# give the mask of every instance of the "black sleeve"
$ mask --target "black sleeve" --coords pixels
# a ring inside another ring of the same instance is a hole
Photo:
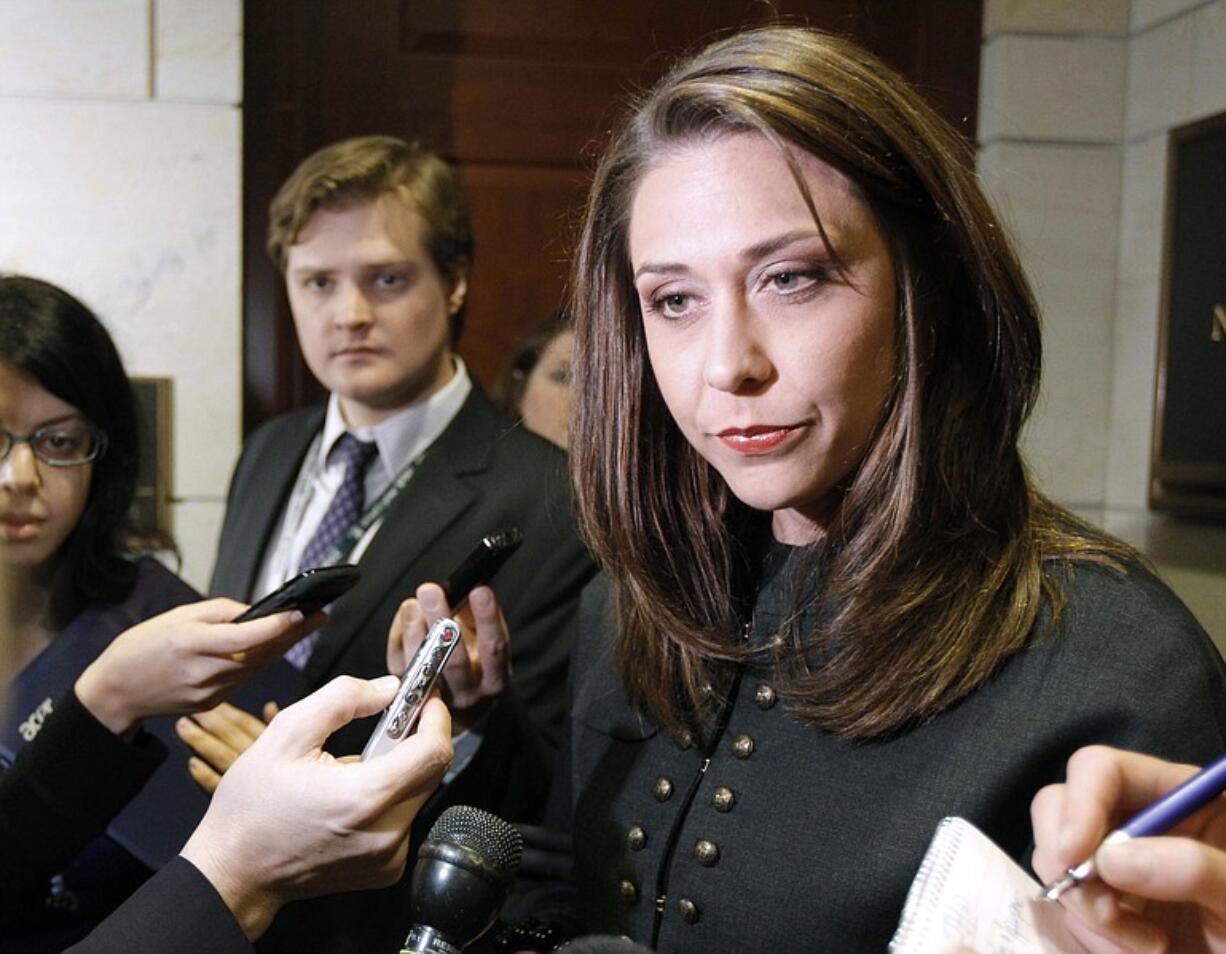
[[[423,822],[432,823],[436,805],[469,804],[489,810],[514,823],[540,823],[548,797],[555,755],[567,725],[569,659],[576,635],[581,597],[597,569],[576,532],[560,453],[550,447],[550,466],[540,478],[538,498],[549,506],[525,506],[520,525],[526,539],[532,541],[531,561],[516,563],[513,557],[494,586],[514,595],[513,606],[506,610],[510,638],[511,672],[508,686],[484,720],[481,744],[470,762],[423,813]]]
[[[84,940],[68,949],[67,954],[195,954],[250,954],[254,950],[235,919],[211,884],[192,864],[178,856],[147,882]]]
[[[41,898],[50,877],[68,866],[91,839],[102,833],[112,818],[136,794],[165,758],[165,746],[152,736],[140,731],[132,741],[121,739],[97,721],[71,691],[58,702],[36,737],[19,752],[12,767],[0,774],[0,856],[0,924],[9,923]]]
[[[515,562],[514,557],[494,583],[495,592],[514,595],[504,606],[509,627],[513,684],[518,704],[531,719],[551,754],[558,748],[566,723],[568,710],[567,683],[570,656],[575,639],[581,596],[596,573],[596,566],[576,530],[561,454],[554,454],[554,465],[541,480],[538,494],[547,504],[526,510],[521,525],[525,538],[533,541],[530,561]]]
[[[571,756],[573,725],[567,718],[566,730],[554,766],[544,822],[541,826],[518,826],[524,837],[524,854],[513,893],[503,910],[504,920],[511,925],[544,926],[564,937],[575,937],[585,932],[571,873],[573,862],[573,765]],[[594,664],[602,642],[612,631],[612,593],[608,578],[599,574],[583,589],[578,610],[576,640],[567,681],[569,701],[572,708],[576,686]]]

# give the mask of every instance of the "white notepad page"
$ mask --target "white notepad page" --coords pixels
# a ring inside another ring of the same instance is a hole
[[[1039,900],[1041,886],[985,835],[963,818],[943,818],[908,894],[899,928],[890,944],[890,954],[945,954],[965,948],[980,954],[1085,954],[1085,948],[1065,929],[1060,905]]]

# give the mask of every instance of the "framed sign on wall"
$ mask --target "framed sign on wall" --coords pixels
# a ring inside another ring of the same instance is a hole
[[[170,502],[171,455],[172,381],[164,377],[131,377],[131,381],[138,408],[140,463],[130,522],[135,530],[137,549],[164,550],[172,537]]]
[[[1168,171],[1158,365],[1149,495],[1151,508],[1183,514],[1226,518],[1226,187],[1226,112],[1170,131],[1168,145]]]

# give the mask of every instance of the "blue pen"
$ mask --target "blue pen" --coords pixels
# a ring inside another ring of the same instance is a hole
[[[1182,784],[1141,811],[1121,827],[1108,834],[1101,845],[1117,844],[1135,838],[1159,835],[1165,832],[1226,791],[1226,754]],[[1069,869],[1063,877],[1045,887],[1042,896],[1046,900],[1056,901],[1068,890],[1095,876],[1095,864],[1092,856],[1076,867]]]

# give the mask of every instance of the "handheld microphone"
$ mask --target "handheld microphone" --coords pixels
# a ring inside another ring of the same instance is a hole
[[[513,826],[494,815],[470,806],[451,806],[439,817],[422,845],[412,874],[410,896],[413,924],[400,954],[458,954],[492,925],[508,891],[522,855],[522,837]]]

